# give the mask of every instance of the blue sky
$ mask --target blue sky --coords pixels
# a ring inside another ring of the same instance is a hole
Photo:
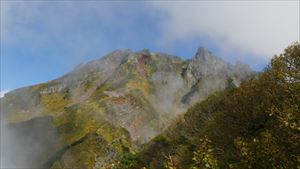
[[[127,1],[76,1],[1,1],[1,92],[52,80],[70,71],[77,65],[100,57],[116,49],[131,49],[136,51],[147,48],[155,52],[160,51],[180,56],[184,58],[192,58],[198,47],[203,46],[209,49],[216,55],[231,63],[241,61],[248,64],[255,70],[262,70],[273,55],[280,52],[293,41],[299,41],[299,1],[257,1],[253,2],[215,1],[211,2],[205,1],[198,2],[192,1],[185,2],[181,1],[174,2],[168,1],[147,1],[143,2]]]

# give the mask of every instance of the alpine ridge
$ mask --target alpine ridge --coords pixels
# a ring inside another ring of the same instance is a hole
[[[116,50],[96,60],[83,64],[78,65],[74,70],[59,78],[48,82],[14,90],[6,94],[1,100],[1,117],[5,131],[10,134],[1,146],[6,148],[4,153],[9,154],[11,160],[3,160],[4,166],[19,167],[17,166],[56,168],[100,168],[121,157],[127,152],[138,152],[141,146],[164,131],[176,118],[186,112],[189,107],[205,99],[211,94],[224,89],[237,87],[243,81],[252,77],[255,73],[246,65],[239,63],[232,65],[215,56],[205,48],[200,47],[193,58],[185,60],[179,57],[161,53],[155,53],[146,49],[136,52],[129,50]],[[41,133],[40,137],[35,137],[34,133],[27,135],[28,131],[34,131]],[[9,151],[10,147],[14,147],[17,151]],[[15,142],[11,142],[10,138],[14,138]]]

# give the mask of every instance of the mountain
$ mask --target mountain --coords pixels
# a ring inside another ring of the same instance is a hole
[[[233,169],[250,168],[270,169],[271,168],[282,168],[286,169],[295,168],[299,168],[300,164],[300,97],[300,43],[295,43],[288,47],[283,54],[274,57],[265,71],[250,79],[243,82],[238,88],[229,88],[222,91],[216,92],[203,101],[192,106],[183,116],[179,117],[163,132],[149,142],[145,144],[137,154],[126,154],[122,159],[115,163],[117,168],[124,169],[128,168],[133,169],[145,168],[150,169],[162,168],[171,169],[208,169],[229,168]]]
[[[129,50],[117,50],[97,60],[84,64],[78,65],[74,70],[59,78],[48,82],[15,90],[8,93],[1,99],[1,116],[3,133],[6,137],[2,141],[1,147],[4,159],[2,165],[12,167],[21,167],[37,168],[41,167],[50,168],[100,168],[112,163],[116,160],[124,158],[124,154],[138,153],[143,145],[164,131],[179,116],[183,114],[193,105],[204,100],[211,94],[221,90],[239,86],[241,82],[253,76],[254,72],[246,65],[240,63],[232,65],[215,56],[205,48],[201,47],[192,59],[184,60],[179,57],[161,53],[154,53],[147,50],[136,52]]]

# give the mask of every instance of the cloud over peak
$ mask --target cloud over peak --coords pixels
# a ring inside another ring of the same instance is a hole
[[[173,41],[184,40],[193,37],[201,37],[205,36],[219,42],[219,46],[227,48],[239,49],[245,52],[249,52],[259,56],[263,56],[267,59],[271,58],[273,54],[281,52],[286,46],[295,41],[299,41],[299,5],[299,1],[214,1],[191,1],[187,2],[179,1],[174,2],[156,2],[151,4],[162,10],[168,16],[162,26],[163,36],[166,44]]]

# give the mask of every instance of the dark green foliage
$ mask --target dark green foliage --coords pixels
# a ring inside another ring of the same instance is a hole
[[[136,166],[136,156],[133,154],[129,152],[126,153],[125,152],[121,160],[116,167],[113,168],[115,169],[131,169],[135,164]]]

